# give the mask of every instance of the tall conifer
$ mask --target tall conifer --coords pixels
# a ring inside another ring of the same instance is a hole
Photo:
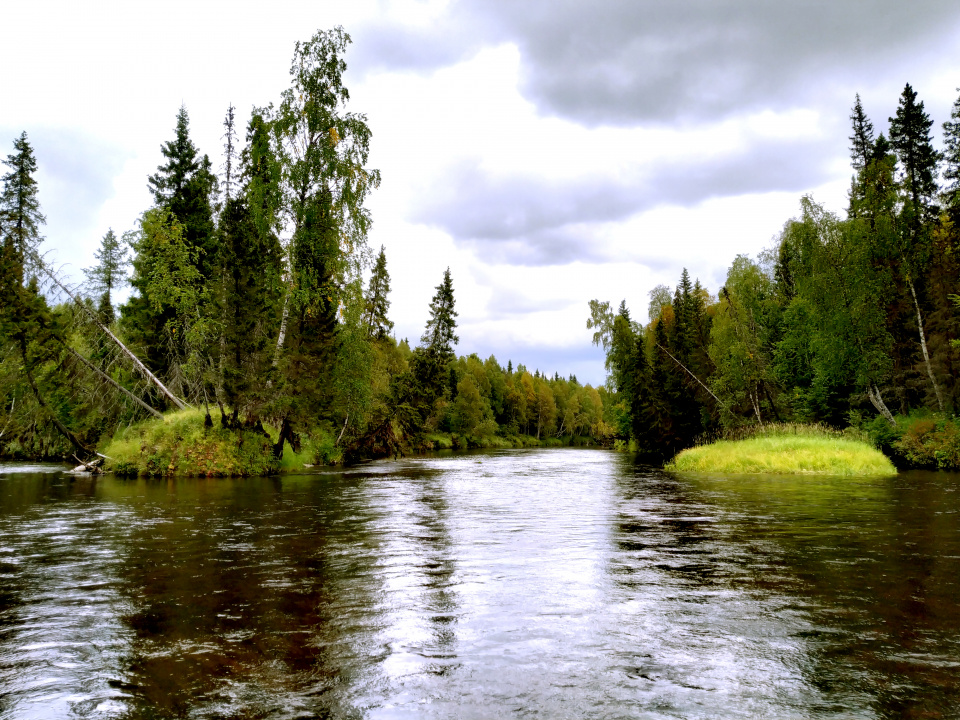
[[[19,264],[30,263],[30,256],[38,247],[42,239],[39,233],[40,226],[46,223],[46,219],[40,210],[37,182],[33,176],[37,169],[37,162],[25,131],[14,142],[14,153],[9,155],[3,163],[10,169],[2,178],[3,186],[0,198],[0,217],[3,233],[3,242],[11,246],[16,260]]]
[[[386,265],[385,248],[381,246],[369,283],[366,300],[365,320],[368,330],[368,336],[379,339],[385,338],[395,325],[387,316],[390,304],[388,297],[390,290],[390,278]]]
[[[457,312],[456,310],[450,271],[449,267],[445,270],[442,282],[436,288],[436,292],[430,304],[430,317],[427,322],[421,341],[424,346],[435,352],[442,358],[446,360],[451,360],[455,357],[453,347],[460,340],[455,333]]]

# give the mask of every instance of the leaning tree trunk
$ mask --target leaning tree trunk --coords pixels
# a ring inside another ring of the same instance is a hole
[[[26,339],[21,336],[20,341],[24,372],[33,393],[40,407],[47,413],[54,425],[63,436],[67,439],[74,448],[78,454],[84,457],[89,457],[94,454],[81,443],[77,437],[62,423],[50,407],[46,403],[35,382],[30,369],[26,351]],[[84,459],[78,457],[82,464]]]
[[[180,409],[186,409],[187,405],[166,388],[146,367],[135,354],[126,347],[87,306],[64,285],[56,277],[43,263],[39,256],[34,257],[38,265],[51,280],[73,300],[76,305],[112,340],[131,361],[139,372],[156,386],[167,399]]]
[[[105,382],[124,394],[144,409],[156,417],[162,419],[164,415],[149,405],[118,383],[112,378],[91,363],[78,352],[66,344],[65,347],[72,356],[96,374]]]
[[[871,382],[867,388],[867,395],[871,402],[881,415],[891,423],[895,427],[897,427],[897,422],[893,415],[885,404],[881,396],[880,392],[875,383]]]
[[[944,405],[940,389],[933,372],[927,347],[921,312],[913,282],[909,277],[907,280],[916,309],[919,333],[921,346],[927,373],[931,381],[938,402],[939,410],[943,413]]]

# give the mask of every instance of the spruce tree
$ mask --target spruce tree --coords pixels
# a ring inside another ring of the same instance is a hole
[[[387,297],[390,291],[390,278],[386,265],[385,251],[382,245],[369,282],[366,300],[365,320],[368,330],[368,336],[377,339],[384,339],[395,325],[387,316],[390,304]]]
[[[230,103],[223,124],[225,131],[223,136],[224,162],[223,166],[224,176],[224,203],[228,202],[233,196],[233,187],[236,181],[236,151],[237,137],[235,127],[235,107]]]
[[[278,189],[275,171],[276,164],[269,146],[266,127],[258,113],[250,121],[240,170],[244,184],[239,193],[226,200],[220,223],[223,286],[221,292],[223,307],[223,349],[222,366],[224,394],[233,416],[225,423],[236,427],[242,412],[248,425],[255,425],[259,418],[259,411],[266,399],[266,388],[272,379],[272,341],[279,326],[279,299],[281,283],[281,246],[275,231]]]
[[[37,183],[33,176],[37,169],[37,163],[25,130],[18,139],[14,140],[14,153],[9,155],[3,163],[10,169],[2,178],[3,188],[0,197],[0,226],[2,226],[4,244],[11,246],[14,259],[21,265],[31,263],[31,256],[37,249],[42,239],[39,233],[39,227],[45,223],[46,219],[40,210]]]
[[[851,143],[850,152],[853,169],[858,172],[864,169],[871,158],[874,143],[873,126],[864,112],[859,94],[855,95],[855,103],[850,118],[852,125],[852,134],[849,138]]]
[[[430,304],[430,317],[427,322],[425,331],[421,339],[422,345],[446,360],[451,360],[455,357],[453,347],[460,340],[455,333],[457,315],[449,266],[445,271],[442,282],[436,288],[436,292]]]
[[[859,95],[857,93],[855,104],[850,117],[852,124],[852,134],[849,138],[851,145],[850,150],[851,162],[854,172],[849,196],[848,215],[852,217],[857,217],[863,201],[864,189],[862,175],[872,159],[874,147],[873,125],[866,116],[863,110]]]
[[[939,155],[933,146],[930,132],[933,122],[925,112],[923,102],[916,102],[917,95],[908,82],[904,88],[895,117],[890,118],[890,142],[900,162],[901,180],[909,203],[905,211],[910,214],[908,223],[915,229],[930,217],[935,208],[935,199],[937,191],[936,178]]]
[[[113,300],[112,295],[114,290],[122,284],[126,277],[126,266],[128,262],[128,246],[117,238],[113,230],[109,229],[102,239],[100,249],[94,252],[94,257],[99,261],[98,265],[84,269],[92,293],[100,297],[101,316],[106,324],[110,324],[114,321]]]
[[[943,192],[946,207],[953,223],[955,230],[960,230],[960,96],[951,108],[951,118],[943,123],[944,139],[944,151],[943,155],[944,165],[944,178],[947,182]]]
[[[216,242],[213,218],[213,203],[217,190],[217,182],[209,159],[205,154],[201,158],[189,135],[189,118],[185,107],[181,106],[177,116],[174,139],[161,145],[161,152],[167,162],[159,167],[157,173],[148,178],[148,186],[153,194],[156,205],[172,213],[183,226],[188,247],[199,249],[197,265],[202,281],[207,281],[214,276],[216,261]]]
[[[901,97],[896,116],[890,119],[890,140],[901,165],[901,182],[905,197],[904,207],[901,212],[902,238],[898,251],[900,267],[916,312],[916,319],[924,365],[940,411],[944,409],[943,397],[932,365],[926,339],[921,301],[923,294],[922,282],[930,259],[930,222],[936,217],[937,169],[939,154],[933,147],[930,132],[933,122],[924,111],[923,103],[916,100],[916,92],[907,83]]]

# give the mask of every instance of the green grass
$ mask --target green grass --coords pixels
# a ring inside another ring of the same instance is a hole
[[[163,419],[151,419],[118,431],[102,451],[109,459],[106,464],[107,469],[122,475],[165,476],[169,475],[211,477],[264,475],[277,472],[279,465],[273,457],[270,439],[251,431],[234,431],[222,429],[216,420],[212,428],[204,428],[204,411],[197,409],[166,413]]]
[[[777,426],[759,431],[751,437],[733,440],[719,440],[713,443],[683,450],[665,468],[673,471],[742,474],[822,474],[856,476],[884,475],[895,474],[896,470],[890,460],[868,442],[860,437],[846,435],[815,426]]]

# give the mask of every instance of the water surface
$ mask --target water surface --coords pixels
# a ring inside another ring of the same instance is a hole
[[[48,466],[0,466],[0,718],[309,718],[843,718],[960,717],[960,475],[913,472],[880,479],[691,476],[666,474],[607,451],[563,449],[491,452],[376,463],[338,473],[231,480],[129,480],[67,476]]]

